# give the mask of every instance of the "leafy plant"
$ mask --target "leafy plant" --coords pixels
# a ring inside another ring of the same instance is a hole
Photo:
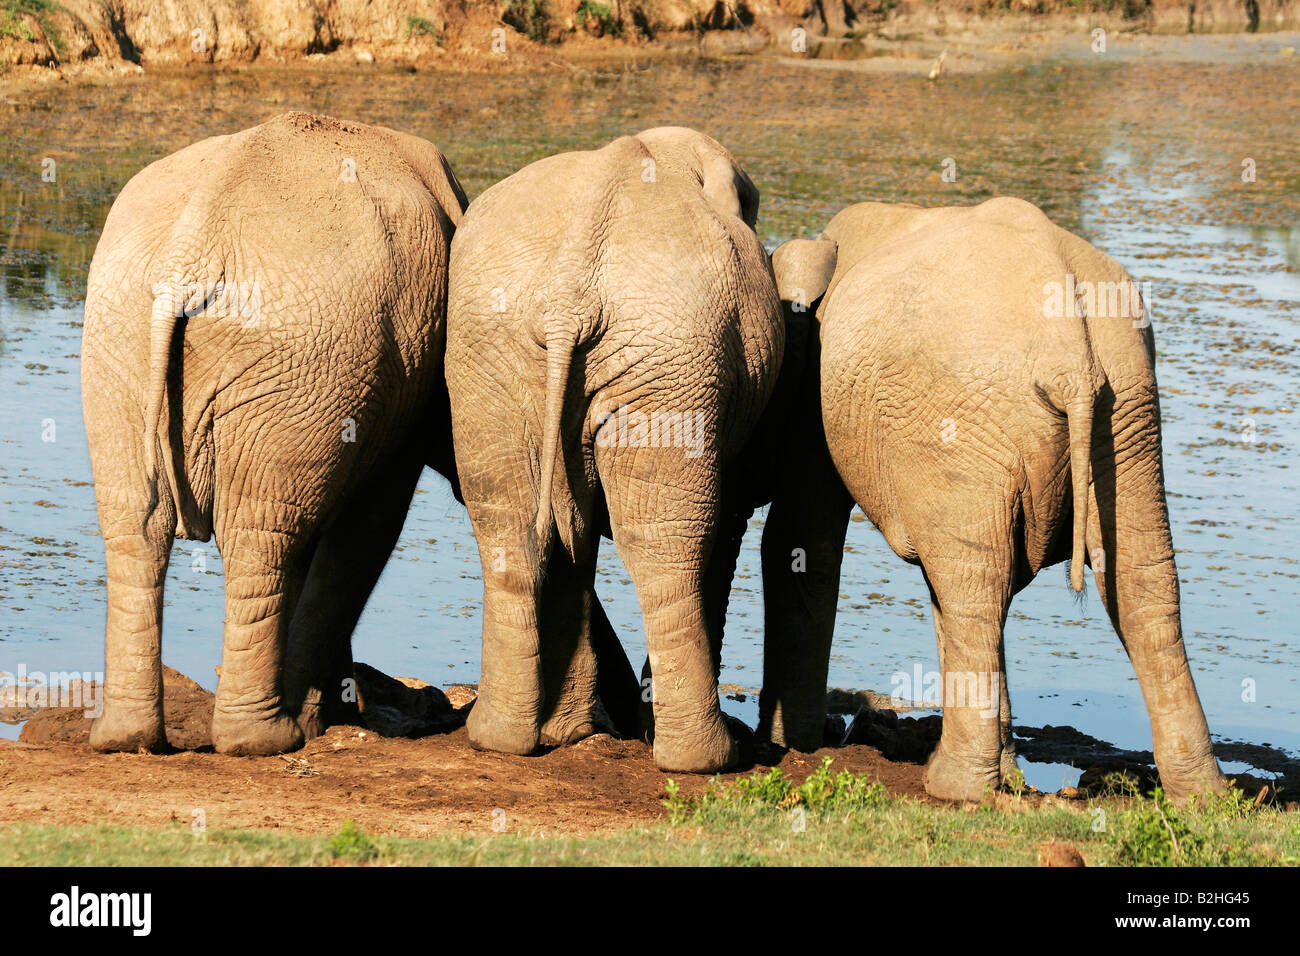
[[[345,820],[338,833],[331,838],[328,845],[329,852],[335,859],[350,859],[362,862],[370,860],[379,855],[380,849],[352,820]]]
[[[833,759],[829,757],[801,785],[795,786],[779,768],[772,768],[765,773],[754,772],[727,785],[715,775],[698,798],[684,797],[675,781],[669,780],[665,786],[667,793],[664,803],[671,823],[677,825],[691,820],[702,821],[724,808],[756,808],[785,810],[801,806],[812,812],[840,812],[881,806],[891,799],[882,784],[846,770],[835,774],[831,769]]]
[[[61,36],[53,21],[52,14],[61,8],[47,0],[0,0],[0,36],[8,36],[29,41],[36,39],[23,16],[29,16],[36,20],[60,58],[65,54]]]
[[[426,35],[432,37],[440,47],[443,43],[443,39],[439,34],[436,25],[426,18],[415,16],[409,16],[407,22],[406,34],[408,38],[414,35]]]
[[[1005,776],[1004,785],[1010,792],[1019,798],[1024,793],[1026,786],[1026,782],[1023,771],[1018,767]]]
[[[575,22],[579,29],[588,29],[597,36],[618,36],[622,30],[622,24],[608,5],[592,0],[583,0],[575,12]],[[588,28],[589,20],[597,25],[593,30]]]
[[[1156,787],[1150,800],[1139,800],[1133,808],[1122,815],[1118,827],[1119,838],[1115,862],[1121,865],[1140,866],[1162,866],[1195,865],[1201,862],[1204,840],[1194,832],[1189,822],[1178,814],[1160,787]]]
[[[1223,819],[1245,819],[1260,812],[1261,806],[1245,793],[1232,785],[1225,793],[1219,794],[1211,793],[1192,796],[1189,801],[1190,808],[1210,816]]]

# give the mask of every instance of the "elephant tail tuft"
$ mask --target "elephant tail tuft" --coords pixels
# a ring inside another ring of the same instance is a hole
[[[570,555],[576,555],[572,508],[568,506],[572,500],[567,481],[567,473],[563,459],[562,423],[564,402],[575,343],[575,334],[558,323],[549,325],[546,338],[547,370],[538,508],[535,525],[539,555],[544,558],[550,542],[550,533],[553,526]]]
[[[1086,559],[1086,538],[1088,518],[1089,489],[1091,482],[1091,444],[1094,408],[1094,394],[1089,384],[1081,382],[1068,402],[1066,408],[1073,501],[1073,545],[1070,575],[1071,587],[1078,593],[1085,587],[1084,570]]]

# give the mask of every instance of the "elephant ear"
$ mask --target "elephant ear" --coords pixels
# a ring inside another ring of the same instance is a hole
[[[798,312],[809,311],[825,293],[834,274],[838,258],[838,246],[833,240],[823,238],[814,240],[800,239],[790,240],[778,247],[772,255],[772,264],[780,299]]]
[[[696,144],[696,151],[700,161],[703,191],[712,204],[723,213],[741,219],[752,229],[756,226],[760,192],[745,172],[725,150],[711,148],[703,144]]]

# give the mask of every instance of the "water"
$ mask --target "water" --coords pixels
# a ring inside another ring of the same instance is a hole
[[[125,179],[149,161],[206,134],[243,128],[287,108],[310,108],[412,130],[445,148],[471,196],[525,163],[555,150],[602,144],[614,135],[672,122],[707,129],[740,155],[763,192],[760,233],[768,243],[817,232],[843,204],[869,198],[937,204],[974,202],[995,194],[1021,195],[1117,257],[1139,280],[1152,282],[1164,419],[1167,484],[1182,583],[1185,634],[1202,700],[1215,736],[1300,752],[1295,604],[1298,571],[1296,432],[1300,191],[1294,64],[1223,59],[1214,63],[1110,66],[1068,62],[928,83],[912,77],[806,69],[771,63],[675,63],[534,77],[245,73],[149,78],[116,86],[24,94],[0,106],[0,253],[0,671],[101,671],[104,606],[102,555],[80,410],[79,351],[85,271],[108,205]],[[355,635],[355,656],[384,670],[440,683],[476,682],[479,674],[479,563],[469,522],[440,477],[426,472],[398,546]],[[1150,749],[1150,732],[1137,680],[1094,595],[1075,603],[1063,567],[1049,569],[1014,602],[1006,633],[1009,677],[1017,723],[1069,725],[1125,748]],[[889,692],[893,673],[938,667],[926,594],[919,570],[900,561],[857,514],[849,530],[830,683]],[[223,614],[221,560],[213,543],[177,542],[168,574],[164,660],[213,688]],[[760,511],[745,542],[731,598],[722,681],[753,690],[761,681]],[[611,545],[604,543],[597,589],[637,663],[645,653],[635,595]],[[1049,790],[1075,781],[1078,771],[1057,764],[1025,764],[1028,782]],[[752,724],[755,697],[723,705]],[[940,180],[943,159],[956,159],[958,182]],[[1242,158],[1256,162],[1257,182],[1242,183]],[[56,163],[56,183],[39,179],[45,157]]]

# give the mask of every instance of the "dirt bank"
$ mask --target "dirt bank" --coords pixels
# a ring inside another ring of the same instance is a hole
[[[208,732],[214,695],[180,673],[166,668],[165,713],[169,740],[178,752],[165,755],[95,753],[87,745],[90,723],[81,708],[48,707],[21,714],[12,708],[0,711],[0,719],[27,719],[19,742],[0,742],[0,823],[113,823],[158,827],[195,820],[200,810],[206,826],[276,828],[315,833],[333,832],[348,818],[369,831],[416,837],[445,832],[490,832],[503,811],[510,829],[523,833],[613,830],[659,818],[668,775],[656,770],[648,744],[602,734],[528,758],[473,750],[463,725],[476,693],[466,685],[449,686],[446,694],[417,679],[394,679],[359,663],[359,718],[365,726],[335,726],[294,755],[260,758],[230,757],[213,753]],[[743,773],[774,765],[799,782],[831,756],[837,769],[869,774],[893,793],[931,802],[922,783],[923,765],[937,742],[940,717],[908,718],[880,707],[887,699],[871,692],[831,691],[826,747],[812,754],[756,752],[744,726],[732,723],[742,738]],[[1086,770],[1078,787],[1061,790],[1061,798],[1078,799],[1107,786],[1106,774],[1121,769],[1148,787],[1156,782],[1148,754],[1127,752],[1068,728],[1017,728],[1035,760],[1072,761]],[[676,775],[684,794],[695,795],[706,785],[706,778]],[[1289,801],[1295,780],[1266,792]],[[1241,779],[1242,788],[1257,794],[1261,781]],[[1300,770],[1290,762],[1278,772]],[[1224,751],[1220,759],[1242,759]]]
[[[1300,0],[838,0],[401,0],[171,0],[163,5],[143,0],[0,0],[0,71],[21,68],[95,69],[109,74],[138,72],[142,68],[230,63],[320,61],[475,69],[527,68],[562,62],[562,53],[635,47],[696,48],[707,54],[750,52],[768,48],[815,56],[823,41],[874,35],[890,38],[977,32],[987,27],[999,32],[1077,31],[1095,28],[1169,32],[1274,29],[1300,25]]]
[[[417,837],[443,832],[491,833],[494,809],[504,809],[510,831],[584,832],[616,829],[659,818],[666,777],[655,768],[647,744],[602,735],[531,758],[473,751],[463,729],[415,740],[386,738],[361,728],[336,726],[291,757],[239,758],[192,750],[171,755],[97,754],[78,744],[0,743],[0,823],[116,823],[158,827],[194,820],[194,810],[202,810],[207,826],[222,828],[275,828],[323,834],[337,830],[344,819],[352,819],[367,831]],[[924,798],[920,765],[888,762],[872,747],[860,746],[785,756],[779,766],[800,781],[820,764],[823,753],[834,756],[836,767],[873,775],[892,791]],[[704,778],[678,778],[690,794],[704,788]]]

